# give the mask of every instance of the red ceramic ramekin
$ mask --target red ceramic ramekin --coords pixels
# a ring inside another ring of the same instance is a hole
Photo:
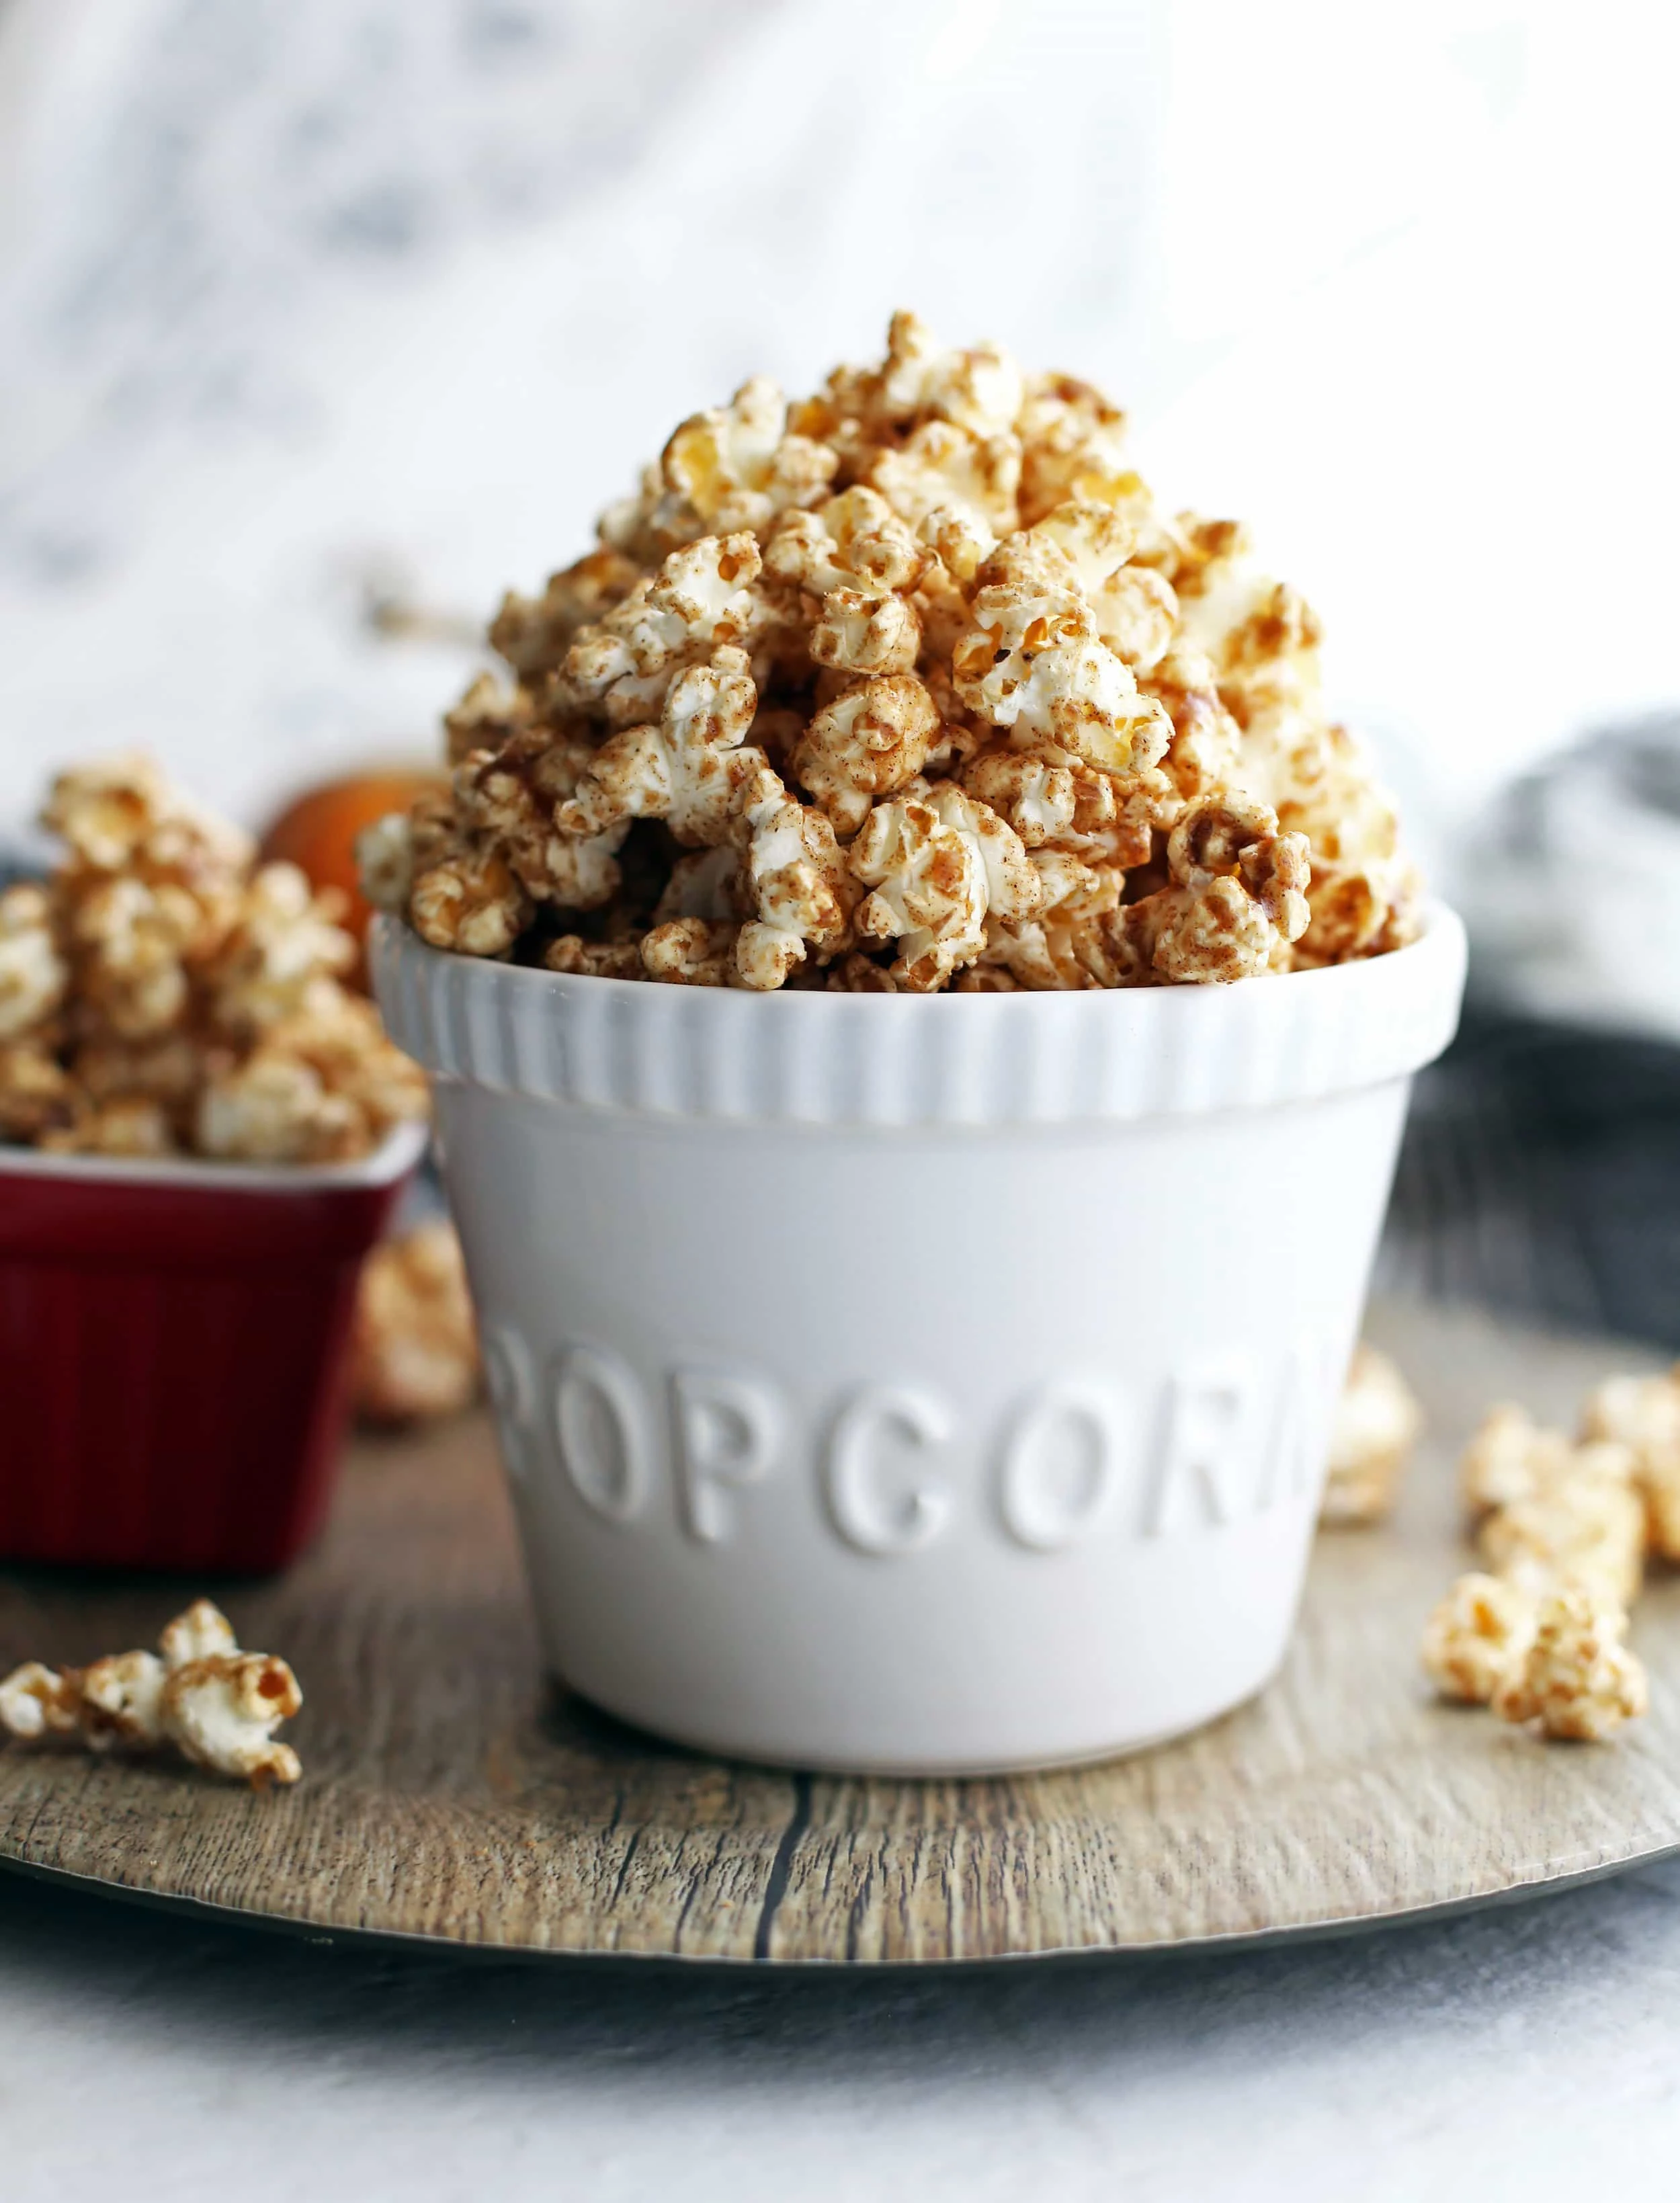
[[[398,1126],[371,1156],[353,1163],[311,1167],[104,1161],[0,1148],[0,1560],[205,1573],[261,1573],[280,1568],[309,1540],[325,1510],[346,1411],[349,1331],[359,1267],[425,1149],[425,1126]]]

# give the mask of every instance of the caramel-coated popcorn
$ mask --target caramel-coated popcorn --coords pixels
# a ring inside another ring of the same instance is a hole
[[[41,889],[25,883],[0,893],[0,1042],[15,1042],[45,1024],[62,1003],[68,983],[68,971],[56,939],[50,900]]]
[[[1342,1527],[1359,1526],[1380,1521],[1392,1509],[1400,1478],[1422,1427],[1419,1403],[1391,1358],[1362,1341],[1355,1349],[1333,1424],[1328,1478],[1320,1509],[1320,1522]]]
[[[1534,1632],[1536,1604],[1531,1594],[1497,1576],[1472,1572],[1460,1576],[1429,1616],[1424,1630],[1420,1655],[1424,1670],[1441,1696],[1467,1703],[1488,1704],[1500,1687],[1518,1672]]]
[[[250,1782],[254,1788],[296,1782],[302,1769],[292,1748],[274,1739],[274,1730],[299,1710],[303,1697],[290,1666],[277,1656],[240,1651],[227,1619],[209,1601],[201,1598],[164,1628],[158,1653],[138,1651],[107,1657],[85,1668],[55,1671],[37,1662],[25,1663],[0,1681],[0,1733],[24,1743],[72,1739],[98,1752],[120,1745],[154,1748],[169,1745],[197,1766]]]
[[[1537,1720],[1547,1737],[1579,1741],[1600,1741],[1648,1708],[1648,1685],[1643,1665],[1624,1643],[1628,1618],[1623,1608],[1586,1587],[1566,1585],[1547,1597],[1537,1608],[1532,1635],[1522,1657],[1496,1688],[1491,1702],[1499,1718],[1518,1724]]]
[[[1680,1547],[1680,1379],[1675,1373],[1656,1377],[1611,1376],[1586,1397],[1577,1439],[1537,1424],[1521,1406],[1507,1403],[1490,1408],[1459,1460],[1460,1493],[1489,1574],[1463,1577],[1428,1622],[1424,1643],[1424,1664],[1443,1695],[1489,1701],[1500,1718],[1518,1723],[1537,1721],[1546,1736],[1598,1741],[1648,1708],[1646,1671],[1622,1641],[1642,1583],[1647,1550],[1671,1560]]]
[[[1649,1544],[1665,1561],[1680,1561],[1680,1364],[1674,1370],[1654,1376],[1616,1375],[1606,1380],[1589,1396],[1583,1408],[1581,1427],[1585,1439],[1608,1441],[1626,1447],[1632,1458],[1634,1476],[1645,1500]]]
[[[582,974],[773,989],[787,983],[876,992],[1213,984],[1388,952],[1416,934],[1420,890],[1365,755],[1322,706],[1317,619],[1297,592],[1264,573],[1238,523],[1163,512],[1126,457],[1124,415],[1090,385],[1061,375],[1029,376],[995,344],[946,348],[911,313],[898,314],[877,366],[836,369],[816,395],[792,405],[763,377],[679,425],[634,495],[602,516],[599,547],[551,576],[539,596],[508,595],[488,635],[513,678],[480,675],[445,720],[453,793],[363,837],[366,892],[439,948]],[[129,826],[101,815],[87,832],[120,839]]]
[[[476,1333],[460,1244],[451,1224],[439,1219],[381,1243],[368,1258],[361,1277],[352,1338],[352,1394],[358,1414],[373,1422],[401,1423],[451,1414],[470,1403],[478,1390],[480,1367]]]
[[[398,1121],[426,1113],[423,1076],[387,1042],[373,1007],[341,983],[357,954],[335,894],[317,894],[291,864],[255,865],[251,843],[183,798],[145,758],[120,757],[75,768],[56,780],[43,818],[67,841],[67,856],[49,881],[0,895],[0,1139],[65,1153],[142,1159],[190,1153],[234,1161],[321,1162],[367,1155]],[[382,824],[374,838],[388,901],[411,903],[416,860],[431,861],[442,836],[454,847],[455,825],[420,811],[407,821]]]
[[[1531,1497],[1544,1486],[1557,1481],[1566,1470],[1572,1450],[1563,1433],[1536,1426],[1520,1405],[1505,1402],[1490,1408],[1461,1456],[1459,1468],[1460,1494],[1467,1511],[1476,1517]]]

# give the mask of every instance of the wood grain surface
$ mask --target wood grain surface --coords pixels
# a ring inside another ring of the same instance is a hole
[[[175,1767],[14,1750],[0,1751],[0,1859],[327,1930],[373,1930],[506,1948],[768,1961],[936,1961],[1195,1943],[1376,1922],[1610,1869],[1680,1846],[1680,1583],[1656,1582],[1640,1605],[1634,1639],[1653,1668],[1653,1713],[1612,1747],[1560,1747],[1431,1701],[1414,1665],[1419,1620],[1461,1561],[1451,1498],[1450,1454],[1487,1400],[1508,1394],[1567,1416],[1582,1386],[1612,1366],[1649,1366],[1640,1352],[1500,1331],[1477,1314],[1394,1304],[1371,1322],[1424,1393],[1433,1427],[1394,1526],[1321,1538],[1299,1636],[1282,1677],[1257,1702],[1182,1743],[1081,1772],[979,1781],[838,1781],[716,1763],[647,1740],[573,1700],[541,1678],[488,1428],[475,1417],[415,1440],[357,1445],[323,1544],[282,1581],[256,1586],[106,1585],[38,1574],[0,1576],[0,1666],[29,1655],[62,1663],[151,1639],[185,1594],[209,1587],[223,1598],[245,1643],[285,1653],[299,1671],[308,1701],[292,1732],[307,1771],[296,1789],[259,1797]]]

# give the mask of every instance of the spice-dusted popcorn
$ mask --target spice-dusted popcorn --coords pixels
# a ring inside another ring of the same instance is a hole
[[[1460,1576],[1427,1620],[1420,1653],[1425,1671],[1441,1695],[1466,1703],[1486,1704],[1518,1669],[1534,1632],[1536,1602],[1530,1593],[1497,1576],[1472,1572]]]
[[[97,760],[58,777],[43,815],[68,846],[51,879],[0,895],[0,1138],[62,1152],[141,1157],[189,1153],[239,1161],[323,1161],[366,1155],[397,1121],[425,1113],[422,1074],[386,1041],[373,1007],[341,983],[357,954],[334,895],[317,893],[291,864],[257,865],[247,838],[196,808],[144,757]],[[454,825],[421,816],[380,830],[380,854],[407,895],[416,848],[427,853]]]
[[[1624,1449],[1583,1449],[1612,1456],[1601,1468],[1587,1460],[1553,1484],[1495,1510],[1483,1521],[1477,1541],[1483,1556],[1496,1573],[1536,1591],[1559,1583],[1589,1584],[1624,1605],[1630,1604],[1640,1589],[1645,1544],[1644,1509],[1630,1481],[1630,1466]]]
[[[1680,1541],[1668,1542],[1680,1523],[1680,1383],[1674,1373],[1657,1377],[1613,1375],[1592,1390],[1583,1406],[1577,1439],[1536,1424],[1522,1407],[1507,1402],[1490,1409],[1460,1458],[1460,1492],[1489,1574],[1462,1577],[1428,1621],[1423,1663],[1443,1695],[1489,1701],[1500,1718],[1520,1723],[1537,1720],[1547,1736],[1598,1740],[1647,1709],[1648,1688],[1643,1667],[1624,1644],[1629,1612],[1642,1587],[1647,1550],[1673,1558]]]
[[[1381,1521],[1393,1505],[1400,1474],[1419,1435],[1423,1419],[1418,1403],[1392,1359],[1363,1341],[1355,1349],[1333,1423],[1328,1477],[1318,1519],[1326,1525],[1358,1526]]]
[[[1625,1446],[1632,1457],[1634,1476],[1645,1500],[1650,1547],[1665,1561],[1680,1560],[1680,1365],[1674,1369],[1656,1376],[1616,1375],[1607,1379],[1589,1395],[1583,1409],[1582,1431],[1587,1441],[1606,1440]]]
[[[1558,1481],[1566,1472],[1573,1451],[1563,1433],[1537,1426],[1520,1405],[1505,1402],[1490,1408],[1459,1459],[1459,1491],[1466,1510],[1475,1517],[1533,1497],[1541,1488]]]
[[[1624,1722],[1648,1710],[1648,1684],[1643,1665],[1623,1642],[1628,1621],[1622,1607],[1579,1586],[1564,1586],[1539,1604],[1531,1638],[1521,1658],[1493,1693],[1492,1709],[1500,1719],[1518,1724],[1537,1720],[1549,1737],[1581,1741],[1603,1741]]]
[[[56,941],[50,900],[41,889],[26,883],[0,893],[0,1042],[15,1042],[42,1026],[62,1003],[68,983],[68,970]]]
[[[1124,416],[1093,387],[1061,375],[1029,376],[996,345],[945,348],[912,314],[895,315],[879,365],[836,369],[816,395],[792,405],[763,378],[680,425],[632,498],[602,517],[599,547],[499,608],[488,637],[512,678],[480,675],[445,720],[453,793],[363,837],[366,893],[438,948],[579,973],[688,983],[923,992],[1214,983],[1388,952],[1416,933],[1418,887],[1365,755],[1322,704],[1317,618],[1297,593],[1265,573],[1238,523],[1163,512],[1127,458]]]
[[[876,806],[852,853],[852,871],[872,890],[857,912],[858,932],[866,940],[895,944],[892,977],[914,991],[933,991],[961,966],[974,961],[985,944],[987,917],[1004,922],[1031,917],[1043,898],[1039,877],[1017,836],[993,812],[948,782],[929,787],[924,794]]]
[[[460,1244],[452,1226],[439,1218],[376,1247],[362,1270],[352,1338],[352,1393],[357,1412],[371,1422],[399,1423],[449,1415],[468,1405],[478,1390],[480,1365],[475,1329]]]
[[[83,1668],[56,1672],[35,1661],[25,1663],[0,1681],[0,1732],[23,1743],[74,1738],[95,1751],[119,1745],[173,1746],[193,1764],[248,1781],[256,1788],[297,1781],[302,1770],[295,1751],[274,1739],[274,1730],[299,1710],[303,1697],[289,1664],[273,1655],[240,1651],[227,1619],[209,1601],[201,1598],[164,1628],[157,1653],[139,1651],[108,1657]]]

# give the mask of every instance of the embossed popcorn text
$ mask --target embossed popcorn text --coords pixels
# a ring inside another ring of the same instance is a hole
[[[697,1546],[720,1545],[735,1538],[760,1486],[789,1474],[805,1479],[822,1517],[849,1549],[875,1558],[905,1558],[934,1546],[963,1515],[977,1515],[1023,1551],[1049,1556],[1099,1537],[1144,1540],[1209,1533],[1280,1506],[1312,1504],[1324,1459],[1326,1406],[1344,1344],[1318,1338],[1282,1361],[1233,1354],[1184,1364],[1153,1387],[1085,1374],[1050,1377],[1008,1406],[990,1430],[976,1432],[959,1402],[927,1381],[862,1384],[839,1391],[824,1411],[801,1418],[781,1390],[762,1374],[686,1363],[651,1381],[618,1355],[581,1341],[561,1346],[540,1369],[523,1336],[505,1323],[485,1327],[486,1363],[509,1472],[522,1486],[556,1474],[595,1517],[628,1530],[669,1509]]]

